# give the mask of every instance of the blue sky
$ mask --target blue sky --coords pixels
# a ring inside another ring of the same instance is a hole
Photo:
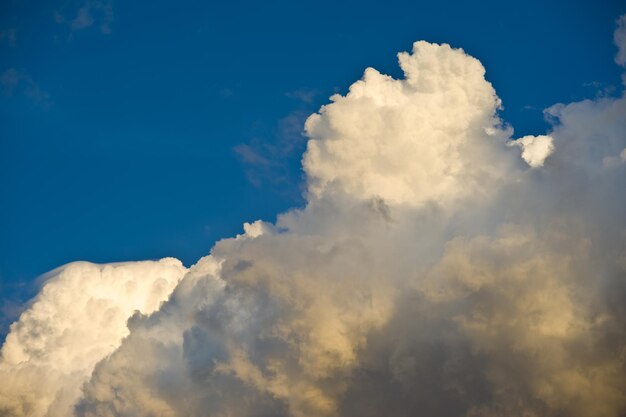
[[[397,77],[400,73],[394,54],[409,49],[413,41],[447,42],[480,59],[504,106],[501,116],[515,128],[516,136],[543,133],[547,127],[541,110],[553,104],[620,93],[620,69],[612,62],[616,49],[612,42],[615,19],[626,11],[626,4],[620,1],[430,2],[340,2],[207,2],[35,1],[6,0],[0,7],[0,300],[22,300],[35,293],[31,284],[43,272],[77,259],[105,262],[176,256],[188,265],[207,253],[217,239],[239,233],[242,223],[260,218],[271,222],[280,211],[302,204],[299,159],[305,143],[300,133],[304,119],[336,92],[343,92],[370,66]]]

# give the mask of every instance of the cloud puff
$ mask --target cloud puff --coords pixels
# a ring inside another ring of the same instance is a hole
[[[298,110],[292,112],[285,117],[279,120],[276,128],[272,133],[276,140],[272,141],[266,138],[262,140],[257,137],[247,143],[240,143],[234,147],[233,151],[245,168],[247,178],[252,184],[259,186],[267,180],[275,185],[282,185],[287,184],[292,186],[295,182],[294,175],[290,166],[297,165],[305,145],[306,139],[302,132],[302,126],[309,113]]]
[[[469,194],[485,192],[501,178],[511,160],[503,146],[510,132],[500,127],[500,122],[495,113],[501,104],[491,84],[484,79],[485,70],[479,61],[450,46],[416,42],[412,54],[402,53],[397,56],[406,78],[398,80],[370,68],[366,70],[362,80],[353,84],[345,97],[337,95],[331,97],[332,104],[322,107],[319,114],[311,116],[306,122],[305,129],[310,138],[303,162],[308,177],[309,191],[313,196],[339,192],[365,199],[377,196],[394,203],[422,204],[427,201],[446,202]]]
[[[525,136],[516,140],[509,142],[509,145],[513,146],[517,146],[523,149],[522,158],[532,167],[538,167],[543,166],[545,159],[551,154],[554,149],[553,140],[551,136],[540,135],[542,136]]]
[[[66,416],[71,413],[72,405],[80,397],[80,387],[88,378],[97,362],[115,350],[128,332],[126,320],[137,311],[146,314],[154,312],[169,295],[186,270],[178,260],[167,258],[157,262],[149,261],[102,265],[80,262],[70,264],[51,272],[43,288],[32,304],[12,326],[1,351],[0,370],[0,414],[4,416]]]
[[[626,280],[626,164],[620,162],[626,145],[626,97],[556,105],[545,111],[553,125],[549,135],[514,139],[496,114],[500,103],[478,60],[451,46],[417,42],[411,52],[398,55],[405,77],[397,80],[369,68],[344,96],[335,96],[304,124],[309,140],[303,161],[307,184],[307,206],[281,214],[276,223],[245,223],[243,234],[218,242],[209,255],[190,268],[160,309],[131,316],[126,339],[101,356],[73,409],[76,416],[288,416],[303,417],[413,415],[485,417],[529,416],[618,417],[626,413]]]

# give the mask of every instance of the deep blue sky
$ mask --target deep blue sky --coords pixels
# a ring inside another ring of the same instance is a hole
[[[0,7],[0,299],[6,309],[33,293],[32,282],[39,274],[72,260],[106,262],[175,256],[188,265],[209,252],[215,240],[239,233],[242,222],[258,219],[273,221],[277,213],[301,203],[299,160],[304,141],[299,134],[305,116],[323,104],[334,91],[343,92],[369,66],[399,76],[395,54],[421,39],[460,47],[481,60],[504,105],[503,118],[514,127],[517,135],[542,133],[546,127],[541,110],[551,104],[620,93],[620,71],[612,62],[616,50],[612,42],[615,19],[626,11],[626,1],[488,1],[372,2],[306,1],[224,2],[208,1],[146,2],[110,0],[53,1],[3,0]]]

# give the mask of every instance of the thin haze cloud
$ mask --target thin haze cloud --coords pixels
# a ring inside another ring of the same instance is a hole
[[[36,104],[39,105],[45,109],[48,109],[53,103],[49,93],[41,89],[37,83],[27,74],[14,68],[9,68],[0,74],[0,84],[2,87],[4,95],[9,97],[17,94],[21,94]]]
[[[58,24],[65,25],[72,31],[84,30],[95,25],[100,29],[101,33],[106,34],[110,34],[112,30],[111,27],[113,21],[114,15],[111,1],[93,0],[87,0],[75,9],[65,10],[59,10],[54,13],[54,19]]]
[[[303,124],[308,141],[302,164],[306,175],[306,206],[281,214],[275,224],[259,221],[244,225],[244,234],[222,241],[187,271],[176,259],[117,265],[72,264],[55,272],[33,304],[14,325],[2,349],[0,411],[6,416],[260,416],[457,416],[478,417],[527,416],[620,417],[626,412],[626,281],[626,187],[626,96],[554,105],[545,111],[553,124],[549,134],[516,139],[497,114],[501,104],[479,61],[458,48],[421,41],[397,57],[405,77],[395,79],[369,67],[345,96],[335,95]],[[614,36],[622,65],[624,16]]]

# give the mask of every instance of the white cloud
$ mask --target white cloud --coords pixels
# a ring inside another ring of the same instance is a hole
[[[33,416],[64,417],[71,413],[72,405],[80,397],[80,387],[88,378],[97,362],[115,350],[128,332],[126,321],[136,310],[145,314],[155,311],[171,292],[186,270],[178,260],[168,258],[157,262],[149,261],[102,265],[80,262],[67,265],[52,272],[43,288],[32,304],[12,326],[1,351],[0,370],[0,414],[4,416]]]
[[[500,103],[491,84],[484,79],[485,70],[479,61],[450,46],[416,42],[413,48],[413,54],[401,53],[398,57],[406,79],[396,80],[371,68],[366,70],[362,80],[353,84],[345,97],[337,95],[330,98],[334,102],[321,108],[321,112],[308,118],[305,127],[310,139],[303,163],[308,176],[309,191],[313,198],[332,193],[343,193],[365,199],[378,196],[391,202],[419,205],[431,200],[443,204],[460,197],[483,192],[493,186],[508,168],[513,155],[507,154],[504,144],[510,132],[499,127],[500,122],[495,113]]]
[[[157,312],[133,315],[128,324],[130,332],[116,350],[103,354],[76,404],[75,415],[89,417],[120,416],[360,416],[527,416],[618,417],[626,413],[626,312],[622,304],[626,293],[626,163],[606,164],[607,158],[620,159],[626,146],[626,97],[556,105],[546,111],[554,123],[548,136],[526,137],[513,141],[496,114],[500,102],[477,60],[450,46],[417,42],[412,53],[398,55],[406,78],[397,80],[369,68],[346,96],[337,96],[306,122],[309,144],[303,160],[308,189],[306,207],[283,213],[275,224],[260,222],[244,225],[244,234],[218,242],[210,253],[189,270]],[[76,311],[84,311],[83,292],[67,291],[62,299],[77,300]],[[41,327],[24,324],[25,341]],[[14,407],[31,404],[13,395]],[[52,315],[50,328],[62,319]]]
[[[542,135],[540,136],[525,136],[516,140],[509,142],[509,146],[517,146],[523,149],[521,157],[528,163],[528,165],[535,168],[543,166],[545,159],[551,154],[554,149],[553,139],[549,136]]]

